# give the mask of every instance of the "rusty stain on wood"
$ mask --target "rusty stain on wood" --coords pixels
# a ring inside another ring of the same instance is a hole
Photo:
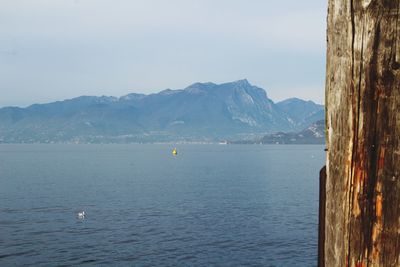
[[[384,166],[385,149],[384,147],[383,147],[381,147],[378,161],[378,170],[382,170]]]

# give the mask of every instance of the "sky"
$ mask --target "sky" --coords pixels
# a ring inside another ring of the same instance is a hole
[[[265,89],[272,100],[277,101],[292,97],[297,97],[323,104],[324,97],[327,1],[315,0],[302,1],[294,0],[277,1],[272,0],[74,0],[1,0],[0,5],[0,106],[27,106],[34,103],[43,103],[72,98],[82,95],[99,95],[121,96],[131,93],[153,93],[166,89],[182,89],[195,82],[207,82],[222,83],[246,78],[251,83]]]

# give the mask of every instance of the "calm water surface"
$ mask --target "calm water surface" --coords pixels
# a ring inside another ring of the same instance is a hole
[[[73,265],[100,266],[316,266],[317,246],[318,173],[325,160],[324,146],[194,145],[178,145],[178,157],[171,156],[171,145],[0,145],[0,266],[69,266]],[[77,219],[76,213],[84,209],[88,216],[83,220]]]

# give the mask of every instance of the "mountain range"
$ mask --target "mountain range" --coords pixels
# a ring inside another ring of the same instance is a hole
[[[230,142],[228,143],[237,144],[325,144],[325,120],[319,120],[301,131],[297,132],[279,132],[266,135],[261,138],[258,138],[246,140],[241,140]]]
[[[254,135],[263,135],[278,132],[288,132],[299,131],[307,127],[316,121],[324,119],[324,107],[313,102],[294,98],[275,103],[269,99],[265,90],[250,84],[246,79],[232,82],[220,84],[210,83],[195,83],[183,89],[175,90],[167,89],[158,93],[146,95],[133,93],[118,98],[109,96],[82,96],[72,99],[45,104],[35,104],[25,108],[13,107],[5,107],[0,109],[0,142],[7,143],[21,143],[83,142],[87,143],[108,142],[157,142],[180,141],[213,141],[225,139],[233,140]]]

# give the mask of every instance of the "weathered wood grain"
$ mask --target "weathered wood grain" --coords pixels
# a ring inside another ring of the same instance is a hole
[[[399,14],[400,0],[329,0],[328,14],[326,91],[327,123],[327,174],[326,187],[324,261],[326,266],[400,266],[400,79],[400,21]]]

